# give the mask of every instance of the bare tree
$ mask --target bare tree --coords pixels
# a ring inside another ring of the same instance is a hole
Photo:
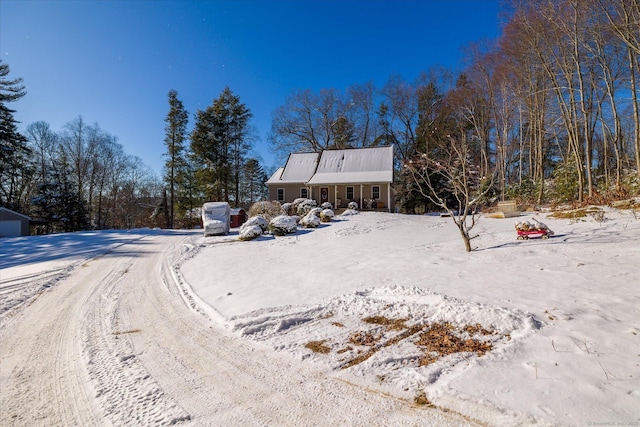
[[[273,114],[272,129],[270,139],[272,146],[277,153],[286,154],[295,151],[307,151],[318,152],[324,149],[333,148],[340,145],[340,131],[345,129],[344,125],[348,123],[348,109],[353,105],[349,102],[344,102],[339,93],[333,89],[322,89],[317,94],[309,90],[295,92],[287,99],[286,104],[278,108]],[[338,127],[342,122],[342,128]]]
[[[633,136],[633,143],[637,177],[640,176],[640,106],[638,74],[640,71],[640,1],[636,0],[596,0],[602,11],[611,25],[612,31],[627,45],[627,57],[630,76],[629,84],[632,98],[634,127]]]
[[[490,190],[493,184],[494,174],[488,177],[480,175],[480,167],[471,162],[470,144],[464,133],[456,137],[450,135],[436,143],[432,150],[438,153],[437,158],[428,153],[423,153],[404,163],[404,167],[408,172],[424,197],[428,198],[432,203],[446,211],[457,227],[463,240],[467,252],[472,251],[471,241],[479,236],[470,234],[476,223],[476,210]],[[455,207],[450,201],[453,196]]]
[[[58,141],[58,135],[52,131],[48,123],[42,121],[38,121],[28,125],[26,129],[27,137],[34,150],[35,160],[37,164],[38,178],[39,182],[47,182],[49,173],[56,153]]]
[[[376,119],[376,97],[377,91],[371,82],[362,85],[355,85],[348,88],[346,94],[347,99],[344,111],[349,122],[353,124],[354,130],[354,141],[355,147],[366,147],[374,145],[382,132]]]

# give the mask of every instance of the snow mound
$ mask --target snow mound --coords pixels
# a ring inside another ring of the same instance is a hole
[[[331,299],[313,306],[288,306],[262,309],[230,319],[234,328],[240,335],[265,342],[277,350],[288,352],[297,358],[323,364],[338,372],[349,372],[355,376],[381,381],[382,385],[399,393],[408,392],[415,395],[422,385],[435,383],[444,375],[467,369],[472,360],[503,352],[505,347],[541,328],[542,323],[529,313],[464,301],[417,287],[386,286],[366,289]],[[459,351],[450,351],[443,347],[451,347],[459,345]],[[433,347],[434,336],[438,348]]]
[[[359,214],[359,211],[355,210],[357,209],[352,209],[350,208],[343,211],[343,213],[339,216],[350,216]]]

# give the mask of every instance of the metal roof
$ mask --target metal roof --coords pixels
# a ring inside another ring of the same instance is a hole
[[[284,171],[284,169],[283,167],[279,167],[274,174],[267,180],[266,184],[272,184],[279,183],[280,181],[281,176]]]
[[[3,219],[7,219],[12,216],[15,217],[19,217],[25,220],[30,220],[32,219],[28,216],[12,210],[8,208],[4,207],[0,207],[0,211],[2,214]]]
[[[313,175],[316,169],[319,153],[292,153],[288,159],[283,172],[280,178],[280,182],[301,183],[306,183]]]
[[[312,185],[325,184],[389,183],[393,182],[393,147],[389,146],[364,148],[335,150],[325,150],[320,153],[291,153],[284,168],[280,168],[268,179],[267,184],[279,184],[296,183]]]
[[[327,150],[323,151],[315,173],[307,184],[335,184],[358,183],[380,183],[393,181],[393,147],[389,146],[368,148],[335,150]]]

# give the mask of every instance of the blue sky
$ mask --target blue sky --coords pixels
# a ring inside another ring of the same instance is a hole
[[[247,1],[159,0],[0,0],[0,54],[3,62],[9,64],[12,77],[22,77],[29,93],[13,105],[22,131],[30,123],[43,119],[56,132],[80,114],[87,123],[95,123],[116,137],[128,153],[139,157],[160,176],[164,162],[164,119],[168,111],[167,92],[174,88],[190,114],[190,129],[196,109],[206,109],[227,85],[251,111],[258,138],[255,150],[267,168],[278,166],[269,148],[267,137],[271,127],[271,114],[294,90],[332,88],[342,90],[351,85],[371,82],[380,89],[391,75],[400,75],[410,82],[433,65],[458,70],[462,65],[462,48],[472,42],[499,37],[499,0],[350,0]]]

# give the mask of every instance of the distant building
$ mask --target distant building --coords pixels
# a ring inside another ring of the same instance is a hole
[[[336,208],[347,207],[349,202],[354,201],[363,209],[383,209],[393,212],[395,207],[393,189],[393,164],[394,158],[392,146],[334,150],[325,150],[320,153],[294,153],[290,154],[285,166],[278,169],[267,181],[270,200],[276,200],[282,203],[291,202],[298,198],[308,198],[316,200],[320,204],[328,201]]]
[[[31,219],[27,216],[4,207],[0,207],[0,237],[10,237],[27,236],[31,233],[29,227]]]

